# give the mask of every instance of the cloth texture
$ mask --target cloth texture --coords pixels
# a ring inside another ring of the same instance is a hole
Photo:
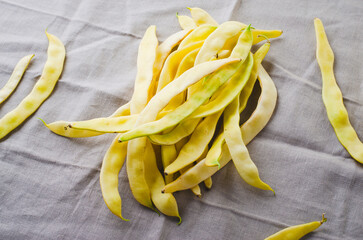
[[[30,118],[0,142],[0,239],[233,239],[254,240],[262,239],[289,226],[320,220],[323,212],[329,221],[303,239],[356,240],[363,239],[363,166],[354,160],[339,142],[329,121],[322,100],[322,79],[315,55],[316,43],[313,19],[318,16],[322,21],[335,56],[335,75],[353,126],[361,140],[363,135],[362,27],[363,0],[335,1],[328,0],[314,1],[283,0],[275,1],[252,0],[208,1],[76,1],[72,0],[52,1],[0,0],[0,88],[7,81],[15,65],[23,56],[34,53],[35,57],[31,62],[18,87],[10,98],[0,106],[0,118],[10,111],[29,93],[40,76],[46,59],[47,40],[45,30],[59,37],[66,46],[66,59],[63,72],[52,94]],[[84,139],[71,139],[52,134],[37,117],[49,122],[60,120],[83,120],[110,115],[116,109],[130,100],[136,73],[137,50],[142,36],[149,25],[156,25],[159,42],[163,41],[170,35],[180,30],[175,14],[189,15],[188,7],[202,7],[220,23],[230,20],[240,21],[261,29],[281,29],[285,32],[280,38],[271,40],[271,49],[262,64],[275,82],[278,92],[277,107],[268,125],[247,147],[253,160],[258,167],[261,179],[275,189],[277,195],[248,186],[239,176],[233,164],[229,164],[214,175],[212,190],[207,190],[201,183],[202,197],[197,199],[190,190],[175,193],[183,223],[178,227],[177,219],[159,215],[135,201],[129,187],[125,166],[119,176],[123,216],[132,220],[126,223],[112,214],[104,203],[100,189],[99,176],[103,157],[115,135],[110,134]]]

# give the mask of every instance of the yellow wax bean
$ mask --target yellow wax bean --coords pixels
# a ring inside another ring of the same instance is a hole
[[[201,195],[201,190],[199,186],[200,185],[196,185],[196,186],[190,188],[190,189],[193,193],[195,196],[200,197],[201,197],[202,193]],[[192,163],[188,165],[182,169],[179,170],[180,174],[183,174],[185,172],[195,164]],[[170,175],[165,175],[168,176]]]
[[[197,26],[192,18],[188,16],[183,15],[179,15],[177,12],[176,16],[177,14],[178,21],[180,26],[183,30],[188,29],[192,29],[197,27]]]
[[[130,102],[130,110],[131,114],[135,114],[141,112],[147,103],[149,95],[150,87],[152,84],[153,77],[154,65],[156,58],[157,52],[158,42],[155,31],[156,31],[156,26],[150,26],[146,31],[140,43],[138,52],[139,52],[137,60],[137,73],[135,81],[134,89],[134,93]]]
[[[177,44],[178,45],[192,30],[193,29],[190,29],[186,30],[180,31],[174,34],[169,37],[162,43],[157,47],[156,52],[155,62],[153,68],[153,78],[152,83],[149,89],[149,100],[153,95],[156,90],[159,76],[163,68],[164,63],[166,59]]]
[[[266,30],[254,29],[252,30],[253,38],[253,45],[258,43],[266,39],[265,38],[265,37],[269,38],[276,38],[282,35],[283,31],[281,30]],[[263,35],[264,37],[262,37]]]
[[[175,145],[162,145],[161,148],[161,154],[163,167],[164,169],[168,166],[173,162],[174,162],[177,157],[177,153]],[[165,175],[165,183],[167,184],[173,181],[174,179],[174,175],[172,174],[168,174],[170,175]]]
[[[225,44],[227,40],[233,37],[239,33],[242,29],[247,27],[247,26],[239,22],[231,21],[229,21],[222,24],[212,33],[211,33],[205,41],[200,51],[199,52],[195,61],[195,65],[199,64],[203,62],[209,61],[218,51],[222,49]]]
[[[257,167],[251,159],[248,151],[243,141],[241,133],[239,130],[239,122],[240,118],[239,109],[239,98],[237,97],[228,105],[224,111],[224,137],[234,164],[241,178],[245,180],[249,185],[259,188],[263,190],[269,190],[273,192],[275,191],[260,179]]]
[[[0,119],[0,140],[4,137],[19,125],[39,108],[42,103],[47,99],[53,90],[62,72],[65,56],[65,49],[63,44],[57,37],[46,32],[49,41],[48,52],[47,51],[48,56],[47,60],[43,69],[42,75],[35,85],[33,89],[29,95],[25,97],[19,105],[13,110]]]
[[[196,119],[185,119],[187,120],[183,121],[179,124],[171,131],[169,133],[156,135],[152,135],[148,136],[151,141],[156,144],[165,145],[169,145],[176,144],[177,142],[193,133],[194,130],[199,123],[200,119],[199,118],[197,122]]]
[[[195,7],[193,8],[188,8],[190,11],[193,19],[197,26],[199,26],[205,24],[209,24],[217,26],[218,24],[206,11],[200,8]]]
[[[31,60],[34,56],[34,53],[33,55],[29,55],[24,57],[18,62],[13,71],[12,74],[7,82],[4,86],[4,87],[0,89],[0,104],[6,100],[16,88],[18,85],[21,79]]]
[[[137,114],[133,115],[125,116],[106,118],[97,118],[89,120],[83,121],[73,122],[67,126],[71,128],[82,130],[87,130],[106,133],[124,132],[128,131],[133,128],[136,122],[136,120],[138,116]]]
[[[304,236],[320,227],[323,223],[327,221],[323,213],[322,220],[320,221],[316,221],[304,224],[289,227],[278,232],[264,239],[267,240],[298,240]]]
[[[198,53],[200,49],[201,48],[196,48],[198,49],[195,49],[189,53],[183,58],[178,67],[177,71],[175,75],[175,78],[177,78],[186,71],[194,66],[194,64],[195,58]],[[185,91],[183,91],[183,92],[179,94],[172,99],[171,99],[169,103],[165,108],[164,110],[168,110],[172,109],[173,110],[178,106],[182,104],[185,100]]]
[[[100,176],[100,182],[102,194],[105,202],[110,211],[114,214],[119,217],[123,220],[128,221],[127,219],[123,218],[121,208],[122,203],[120,195],[118,189],[118,176],[121,169],[124,163],[127,152],[127,143],[118,143],[118,137],[116,136],[111,145],[107,151],[104,157],[101,169]]]
[[[205,164],[208,166],[213,167],[211,166],[216,166],[220,167],[219,160],[222,154],[222,148],[225,142],[225,138],[223,132],[221,132],[214,141],[211,148],[207,154],[205,160]]]
[[[193,51],[193,50],[198,49],[203,45],[203,41],[198,41],[200,42],[193,43],[187,46],[186,47],[176,51],[169,55],[165,62],[164,66],[160,74],[160,76],[157,88],[157,92],[159,92],[174,79],[180,63],[180,59],[182,59],[188,54]]]
[[[261,93],[257,107],[251,116],[240,128],[243,138],[243,142],[247,145],[266,125],[271,117],[276,105],[277,97],[277,90],[272,80],[262,66],[260,66],[258,72],[259,79],[261,87]],[[188,189],[198,184],[214,174],[220,169],[218,166],[214,167],[205,166],[205,159],[204,159],[191,168],[177,179],[164,187],[163,192],[173,192]],[[227,145],[223,145],[222,154],[219,161],[221,167],[225,166],[231,159]]]
[[[357,135],[349,120],[348,113],[344,105],[341,91],[336,82],[333,69],[334,58],[334,54],[330,46],[322,23],[320,19],[316,18],[314,21],[317,43],[316,57],[321,70],[323,86],[322,89],[322,96],[329,120],[340,142],[355,160],[363,164],[363,144]]]
[[[181,219],[179,215],[177,204],[176,200],[172,194],[165,194],[161,192],[165,185],[163,177],[159,171],[156,162],[155,154],[152,146],[150,142],[146,139],[146,146],[143,153],[139,153],[148,158],[145,162],[145,169],[148,169],[145,172],[145,177],[149,186],[151,193],[151,197],[153,202],[158,210],[164,214],[168,216],[173,216],[179,218],[179,224],[181,223]]]
[[[111,115],[109,116],[112,117],[125,116],[130,115],[130,102],[129,102],[125,104],[120,107]]]
[[[47,124],[44,120],[39,118],[48,129],[52,131],[52,132],[61,136],[72,138],[81,138],[97,136],[104,134],[103,132],[99,132],[87,130],[71,128],[67,127],[73,123],[69,121],[58,121]],[[129,103],[126,103],[115,111],[110,117],[117,117],[130,115]]]
[[[158,43],[155,33],[155,26],[150,26],[146,31],[140,43],[137,61],[137,72],[133,95],[130,102],[130,114],[138,114],[143,110],[149,99],[149,94],[153,94],[153,90],[151,90],[156,83],[153,83],[153,67],[155,63]],[[127,148],[127,160],[126,164],[128,177],[131,190],[136,200],[141,204],[154,210],[154,207],[151,198],[151,193],[145,175],[145,157],[144,152],[147,142],[147,138],[140,138],[129,142]]]
[[[204,181],[205,187],[209,189],[213,188],[212,187],[212,179],[213,178],[209,177],[205,180]]]
[[[212,32],[216,30],[217,27],[216,26],[208,25],[204,25],[196,28],[185,38],[182,40],[178,48],[178,50],[184,48],[189,45],[197,42],[204,41]]]
[[[180,170],[196,160],[202,155],[205,149],[208,145],[213,136],[217,123],[223,111],[217,113],[208,117],[201,121],[201,122],[196,128],[190,138],[188,142],[184,145],[175,161],[168,166],[164,171],[166,175],[169,174],[174,173]]]

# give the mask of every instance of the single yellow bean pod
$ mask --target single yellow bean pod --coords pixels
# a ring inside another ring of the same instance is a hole
[[[120,195],[118,189],[118,176],[121,169],[124,163],[127,152],[127,143],[118,143],[118,137],[116,136],[111,145],[105,154],[101,168],[100,175],[100,184],[103,197],[105,202],[107,206],[111,212],[125,221],[130,221],[127,219],[123,218],[121,208],[122,203]]]
[[[187,29],[193,29],[197,27],[197,26],[192,18],[188,16],[183,15],[179,15],[177,12],[176,16],[177,16],[180,27],[184,30]]]
[[[197,26],[203,25],[204,24],[208,24],[217,26],[218,24],[206,11],[200,8],[195,7],[193,8],[188,8],[190,11],[193,19]]]
[[[334,54],[330,46],[322,23],[320,19],[316,18],[314,22],[317,44],[316,57],[321,70],[323,86],[322,89],[322,96],[329,120],[333,127],[339,141],[346,149],[355,160],[363,164],[363,144],[357,135],[349,120],[348,113],[344,105],[341,91],[336,82],[333,69],[334,58]]]
[[[15,90],[19,83],[32,58],[34,57],[34,54],[23,57],[19,62],[18,62],[13,71],[12,74],[7,82],[4,86],[4,87],[0,89],[0,104],[6,100],[12,93]]]
[[[65,49],[63,43],[55,36],[46,32],[49,42],[48,50],[47,53],[48,57],[43,70],[42,74],[40,78],[37,82],[29,95],[25,97],[19,105],[13,110],[0,119],[0,140],[4,137],[24,121],[39,108],[42,103],[49,97],[53,90],[62,72],[64,63],[65,55]]]
[[[278,232],[264,239],[267,240],[298,240],[306,235],[320,227],[323,223],[327,221],[323,213],[321,221],[316,221],[304,224],[289,227]]]

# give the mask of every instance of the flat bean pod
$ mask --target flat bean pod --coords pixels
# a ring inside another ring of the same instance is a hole
[[[158,42],[155,31],[156,31],[156,26],[150,26],[146,31],[140,43],[138,52],[139,52],[137,60],[137,73],[135,81],[134,89],[134,93],[130,102],[130,110],[131,114],[135,114],[141,112],[147,103],[149,96],[150,87],[152,85],[154,66],[155,60],[156,62]]]
[[[71,128],[67,127],[73,123],[70,121],[58,121],[47,124],[44,120],[39,118],[48,129],[52,131],[52,132],[61,136],[72,138],[81,138],[97,136],[104,134],[103,132],[99,132],[87,130]],[[125,116],[130,115],[129,102],[122,106],[117,109],[110,117],[114,117]]]
[[[120,195],[118,189],[118,176],[121,169],[124,163],[126,157],[127,151],[127,142],[118,144],[118,137],[116,136],[111,145],[105,154],[101,168],[100,175],[100,184],[103,197],[106,204],[112,213],[119,217],[123,220],[128,221],[127,219],[123,218],[121,209],[122,203]]]
[[[221,69],[212,74],[201,90],[193,95],[184,103],[173,111],[174,112],[169,113],[162,118],[156,121],[147,123],[132,130],[128,132],[124,133],[120,139],[122,141],[127,141],[134,138],[145,136],[147,136],[158,133],[168,128],[176,125],[180,122],[186,118],[191,114],[200,106],[213,95],[214,92],[222,85],[233,75],[235,74],[237,69],[238,65],[243,64],[245,65],[245,71],[250,73],[252,66],[252,62],[254,62],[250,60],[246,62],[245,60],[246,64],[238,62],[234,64],[227,65]],[[228,59],[223,59],[210,62],[200,64],[192,69],[197,68],[205,64],[215,63],[219,61],[224,61]]]
[[[177,172],[178,171],[197,160],[203,153],[205,149],[208,145],[213,136],[217,123],[223,111],[217,113],[208,117],[201,121],[194,131],[189,140],[183,147],[174,162],[169,165],[164,171],[166,175]]]
[[[327,221],[323,213],[322,220],[320,221],[316,221],[304,224],[289,227],[278,232],[264,239],[267,240],[298,240],[306,235],[320,227],[323,223]]]
[[[63,43],[55,36],[46,32],[49,42],[48,50],[47,53],[48,57],[46,62],[41,76],[39,80],[38,80],[30,94],[24,98],[20,104],[13,110],[0,119],[0,140],[8,134],[19,125],[39,108],[42,103],[47,99],[53,90],[62,72],[65,56],[65,49]]]
[[[156,162],[155,154],[152,146],[150,142],[146,139],[146,147],[142,153],[140,153],[144,155],[148,158],[145,162],[145,169],[148,169],[145,172],[145,177],[150,189],[151,195],[152,200],[158,210],[164,214],[168,216],[172,216],[180,218],[179,224],[181,223],[181,219],[178,210],[177,203],[173,195],[169,193],[170,194],[163,194],[161,191],[165,185],[164,179],[158,169]]]
[[[196,28],[185,38],[183,39],[178,47],[178,50],[184,48],[189,45],[197,42],[204,41],[211,33],[217,29],[217,27],[216,26],[208,25],[204,25]]]
[[[183,15],[179,15],[177,12],[176,16],[177,14],[178,21],[180,26],[183,30],[188,29],[193,29],[197,27],[197,26],[192,18],[188,16]]]
[[[195,8],[188,8],[190,11],[193,19],[197,26],[199,26],[205,24],[209,24],[217,26],[218,24],[206,11],[200,8],[193,7]]]
[[[336,82],[333,69],[334,59],[334,54],[330,46],[321,20],[316,18],[314,21],[317,43],[316,57],[321,70],[323,86],[322,89],[322,96],[329,120],[333,127],[339,141],[346,149],[355,160],[363,164],[363,145],[356,132],[350,123],[348,113],[344,105],[341,91]]]
[[[260,179],[259,174],[257,167],[252,160],[246,147],[243,141],[241,133],[239,129],[239,122],[240,118],[239,109],[239,98],[237,97],[228,105],[224,111],[224,135],[227,146],[233,162],[241,178],[245,180],[249,185],[259,188],[263,190],[267,190],[274,191],[269,185],[265,183]]]
[[[177,157],[177,151],[175,145],[162,145],[161,148],[161,154],[162,164],[164,169],[168,166],[173,162],[174,162]],[[174,179],[174,175],[172,174],[168,174],[170,175],[165,175],[165,183],[167,184],[173,181]]]
[[[32,58],[34,57],[34,54],[23,57],[20,61],[19,59],[19,61],[15,67],[9,79],[2,89],[0,89],[0,104],[6,100],[12,93],[15,90],[19,83]]]
[[[73,122],[68,125],[69,128],[72,128],[82,130],[87,130],[106,133],[124,132],[128,131],[133,128],[136,122],[138,115],[136,114],[134,115],[125,116],[106,118],[97,118],[89,120]]]
[[[240,128],[243,138],[243,142],[247,145],[266,125],[271,117],[276,105],[277,97],[277,93],[276,88],[272,80],[261,65],[258,72],[261,88],[261,93],[257,107],[251,116]],[[214,174],[221,168],[217,167],[210,167],[205,165],[205,159],[198,163],[170,184],[166,185],[163,191],[166,192],[173,192],[188,189],[198,184]],[[225,166],[231,159],[227,146],[224,143],[221,157],[219,161],[221,167]]]
[[[181,49],[174,52],[170,55],[168,57],[165,62],[163,69],[162,69],[158,83],[157,90],[156,92],[160,92],[164,87],[174,80],[176,74],[180,63],[180,59],[182,59],[188,54],[193,51],[193,50],[198,49],[203,45],[203,41],[198,41],[200,42],[193,43]]]
[[[152,87],[156,85],[154,76],[153,67],[156,60],[156,54],[158,45],[158,41],[155,32],[155,26],[150,26],[146,31],[140,43],[139,48],[137,62],[137,72],[133,94],[130,103],[130,114],[137,114],[142,111],[150,98],[149,94],[153,93]],[[151,191],[145,176],[145,156],[142,154],[146,148],[147,140],[146,138],[140,138],[129,142],[127,146],[127,163],[126,161],[127,173],[130,187],[134,197],[139,203],[151,209],[155,210],[151,198]]]

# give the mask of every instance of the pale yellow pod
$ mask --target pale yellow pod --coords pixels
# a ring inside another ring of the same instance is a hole
[[[0,89],[0,104],[6,100],[12,93],[15,90],[19,83],[32,58],[34,57],[34,54],[23,57],[18,63],[17,63],[9,79],[2,89]]]
[[[65,48],[62,42],[55,36],[46,32],[49,42],[47,54],[48,56],[40,78],[35,85],[30,94],[26,96],[18,106],[13,110],[0,119],[0,140],[4,137],[17,127],[39,108],[42,103],[49,97],[53,90],[62,72],[65,58]]]
[[[143,153],[148,159],[145,162],[145,169],[147,169],[144,174],[147,182],[149,186],[151,194],[151,198],[154,204],[159,211],[168,216],[178,217],[180,221],[179,222],[180,225],[181,221],[176,200],[172,194],[168,193],[162,193],[162,189],[166,186],[165,185],[164,179],[157,166],[156,161],[155,154],[152,146],[150,142],[146,140],[146,146]]]
[[[191,17],[183,15],[179,15],[177,12],[176,16],[177,14],[178,21],[180,26],[183,30],[196,28],[197,26],[193,19]]]
[[[217,123],[223,111],[217,113],[206,118],[200,122],[191,136],[188,142],[184,145],[175,161],[166,167],[164,171],[166,175],[169,174],[174,173],[182,169],[197,160],[203,153],[205,149],[208,145],[213,136]]]
[[[336,81],[333,70],[334,58],[334,54],[330,46],[322,23],[320,19],[316,18],[314,21],[317,43],[316,56],[322,75],[322,96],[329,120],[336,134],[337,138],[355,160],[363,164],[363,144],[350,122],[347,110],[344,105],[342,93]]]
[[[188,8],[190,11],[193,19],[197,26],[203,25],[204,24],[208,24],[217,26],[218,24],[206,11],[200,8],[195,7],[193,8]]]
[[[156,26],[150,26],[146,31],[140,43],[138,51],[137,64],[137,73],[134,86],[134,92],[130,101],[130,110],[131,114],[135,114],[141,112],[147,103],[149,95],[150,87],[152,85],[154,66],[156,59],[158,43],[158,40],[156,36]]]
[[[322,221],[316,221],[308,223],[292,226],[284,229],[264,239],[267,240],[298,240],[300,239],[309,233],[315,230],[320,227],[323,223],[327,221],[323,213],[322,217]]]
[[[241,126],[240,130],[242,134],[244,143],[247,145],[266,125],[271,117],[275,108],[277,100],[277,90],[272,80],[262,66],[259,69],[258,74],[261,87],[261,93],[257,107],[249,119]],[[177,179],[171,183],[165,186],[164,191],[167,192],[172,192],[184,190],[193,187],[211,176],[220,169],[218,166],[212,167],[206,166],[204,159],[191,168]],[[225,166],[231,159],[227,146],[224,144],[221,157],[219,161],[221,167]]]
[[[173,162],[174,162],[177,157],[177,151],[175,145],[161,145],[161,154],[162,164],[164,169],[168,166]],[[169,174],[164,176],[165,180],[166,185],[174,180],[174,176],[173,174]]]
[[[138,114],[143,110],[149,99],[149,94],[153,92],[152,88],[157,83],[153,83],[154,78],[153,78],[158,42],[155,31],[155,26],[150,26],[146,31],[140,43],[139,48],[137,62],[137,75],[135,81],[133,96],[130,101],[130,114]],[[141,204],[154,210],[154,207],[151,198],[151,193],[146,179],[145,178],[145,169],[144,165],[145,161],[144,150],[146,146],[147,140],[146,138],[139,138],[129,142],[127,146],[127,160],[126,164],[128,177],[131,190],[136,200]]]
[[[178,50],[184,48],[189,45],[197,42],[204,41],[211,33],[217,29],[217,27],[216,26],[208,25],[202,25],[204,26],[200,26],[194,29],[193,30],[187,37],[183,39],[178,47]]]
[[[100,184],[103,198],[107,206],[112,213],[119,217],[123,220],[128,221],[127,219],[123,218],[122,213],[122,203],[120,195],[118,189],[118,176],[121,169],[124,163],[126,157],[127,151],[127,143],[118,143],[118,137],[116,136],[106,153],[103,160],[100,173]]]
[[[239,97],[237,97],[224,109],[224,135],[227,146],[233,162],[238,172],[242,179],[250,185],[259,188],[263,190],[267,190],[274,191],[269,185],[265,183],[260,179],[259,174],[257,167],[252,160],[246,147],[243,141],[239,125],[240,118],[239,109]]]

